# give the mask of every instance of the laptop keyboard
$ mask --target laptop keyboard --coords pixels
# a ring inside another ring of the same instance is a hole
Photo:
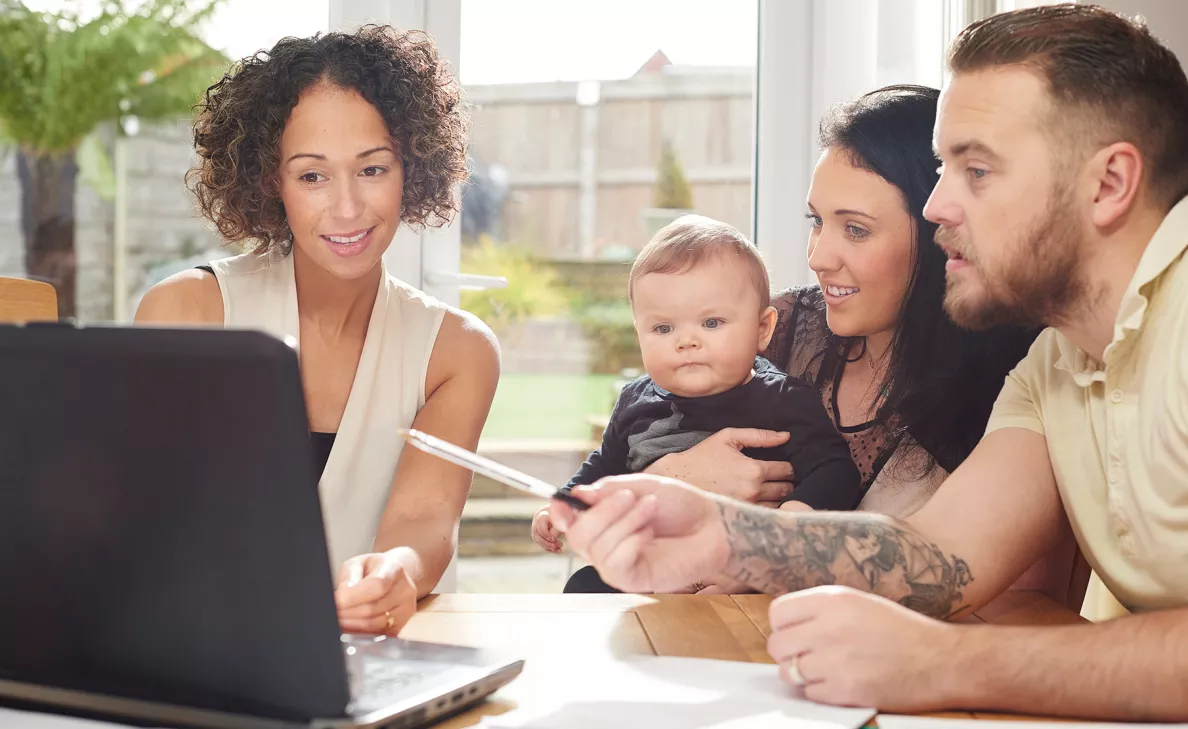
[[[347,657],[352,699],[349,712],[354,715],[385,709],[429,690],[440,690],[443,696],[450,695],[447,682],[459,688],[474,680],[478,673],[474,668],[448,663],[395,659],[377,656],[358,655]]]
[[[365,660],[359,695],[375,694],[396,691],[421,682],[430,676],[443,672],[448,666],[401,663],[381,659]]]

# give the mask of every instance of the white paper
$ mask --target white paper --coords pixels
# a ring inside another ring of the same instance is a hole
[[[987,729],[987,721],[974,719],[956,719],[879,714],[877,719],[878,729]],[[1058,723],[1047,721],[1012,721],[996,722],[994,726],[1004,729],[1097,729],[1158,729],[1164,727],[1188,727],[1188,724],[1119,723],[1103,722],[1066,722],[1062,720]]]
[[[481,726],[490,729],[620,729],[643,726],[667,729],[788,729],[859,729],[875,714],[874,710],[832,707],[805,700],[802,694],[782,682],[774,665],[687,658],[640,656],[619,661],[590,664],[578,675],[568,677],[547,694],[556,697],[546,706],[525,707],[502,715],[485,718]]]
[[[6,729],[10,727],[24,729],[122,729],[127,725],[121,725],[85,719],[46,713],[27,712],[4,708],[0,708],[0,727]]]

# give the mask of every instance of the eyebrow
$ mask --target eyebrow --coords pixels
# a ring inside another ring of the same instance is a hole
[[[362,159],[378,152],[385,151],[389,152],[395,155],[395,151],[390,146],[384,145],[361,152],[357,155],[355,159]],[[328,160],[325,155],[312,153],[299,153],[293,155],[286,160],[286,164],[300,158],[310,158],[322,161]]]
[[[871,220],[877,220],[877,217],[861,211],[852,209],[839,209],[834,211],[834,215],[839,216],[858,216],[867,218]]]
[[[854,209],[847,209],[846,208],[833,210],[833,215],[841,217],[842,216],[858,216],[866,218],[873,221],[878,221],[877,217],[868,213]],[[815,208],[811,203],[807,203],[808,208],[814,213],[817,212]]]
[[[949,150],[951,155],[957,157],[963,157],[972,154],[984,157],[991,162],[996,162],[1001,161],[1001,157],[992,150],[989,146],[982,142],[976,139],[958,143],[950,146]]]

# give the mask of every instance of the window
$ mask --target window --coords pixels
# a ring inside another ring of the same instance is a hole
[[[80,146],[77,153],[78,180],[71,187],[74,194],[74,245],[77,274],[75,314],[82,322],[129,321],[143,292],[152,284],[184,268],[226,255],[216,235],[194,214],[192,199],[181,181],[192,160],[189,122],[147,122],[125,115],[120,135],[113,121],[104,121]],[[330,0],[286,0],[282,3],[251,0],[227,0],[199,30],[202,39],[234,60],[270,46],[286,35],[307,36],[327,29]],[[0,275],[26,273],[19,209],[22,193],[15,150],[0,150]],[[69,3],[64,0],[33,0],[26,5],[38,11],[60,11],[78,7],[84,21],[97,14],[99,3]]]
[[[829,0],[728,2],[664,0],[556,3],[545,0],[331,0],[332,28],[372,19],[427,29],[458,68],[473,111],[474,182],[465,192],[463,217],[452,229],[398,238],[390,266],[438,297],[455,301],[459,283],[483,285],[477,274],[507,278],[507,290],[461,291],[461,303],[486,317],[499,331],[504,353],[504,376],[480,450],[557,484],[568,480],[590,448],[621,384],[639,364],[624,288],[629,261],[663,217],[652,199],[660,153],[669,144],[692,191],[693,210],[731,222],[756,239],[779,286],[808,282],[800,210],[816,155],[816,124],[827,106],[888,83],[940,84],[945,42],[943,4],[932,0]],[[541,554],[528,540],[528,519],[538,504],[480,478],[475,485],[463,524],[459,589],[466,591],[558,590],[573,564]],[[522,555],[498,560],[475,557],[500,552]]]
[[[655,230],[686,211],[724,220],[750,235],[752,231],[755,63],[758,1],[622,0],[594,3],[541,0],[461,0],[460,74],[473,116],[471,143],[474,177],[466,192],[461,229],[461,272],[507,277],[508,288],[461,293],[462,305],[486,318],[501,338],[504,362],[502,380],[480,447],[490,456],[554,483],[566,483],[597,442],[621,383],[639,374],[641,364],[625,289],[630,263]],[[528,520],[540,504],[481,478],[472,491],[472,513],[498,509],[515,529],[500,537],[489,524],[485,541],[470,537],[479,533],[477,517],[463,527],[460,590],[558,591],[566,575],[568,560],[543,554],[529,541]],[[466,568],[472,545],[533,555],[532,567],[502,575],[498,585],[487,584],[491,561],[482,570]],[[659,196],[661,176],[686,183],[689,196]]]
[[[893,83],[912,83],[939,87],[943,68],[945,3],[934,0],[811,0],[789,3],[766,0],[760,4],[760,33],[757,111],[757,159],[755,213],[755,240],[767,259],[775,288],[811,283],[804,248],[806,238],[800,217],[818,152],[816,137],[818,121],[831,105],[849,100],[866,92]]]

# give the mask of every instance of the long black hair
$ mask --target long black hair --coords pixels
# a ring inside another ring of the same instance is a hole
[[[820,148],[844,151],[853,165],[878,175],[900,191],[915,231],[910,280],[890,347],[890,363],[879,389],[886,394],[878,416],[885,418],[895,413],[898,435],[911,435],[944,470],[951,471],[967,457],[984,432],[991,410],[1008,372],[1025,354],[1038,332],[1005,326],[976,333],[961,329],[950,320],[943,309],[946,257],[933,241],[936,225],[923,218],[923,209],[938,179],[938,163],[931,145],[939,95],[936,89],[912,85],[895,85],[876,90],[848,103],[833,108],[820,123]],[[834,337],[832,341],[842,355],[852,351],[855,341]]]

